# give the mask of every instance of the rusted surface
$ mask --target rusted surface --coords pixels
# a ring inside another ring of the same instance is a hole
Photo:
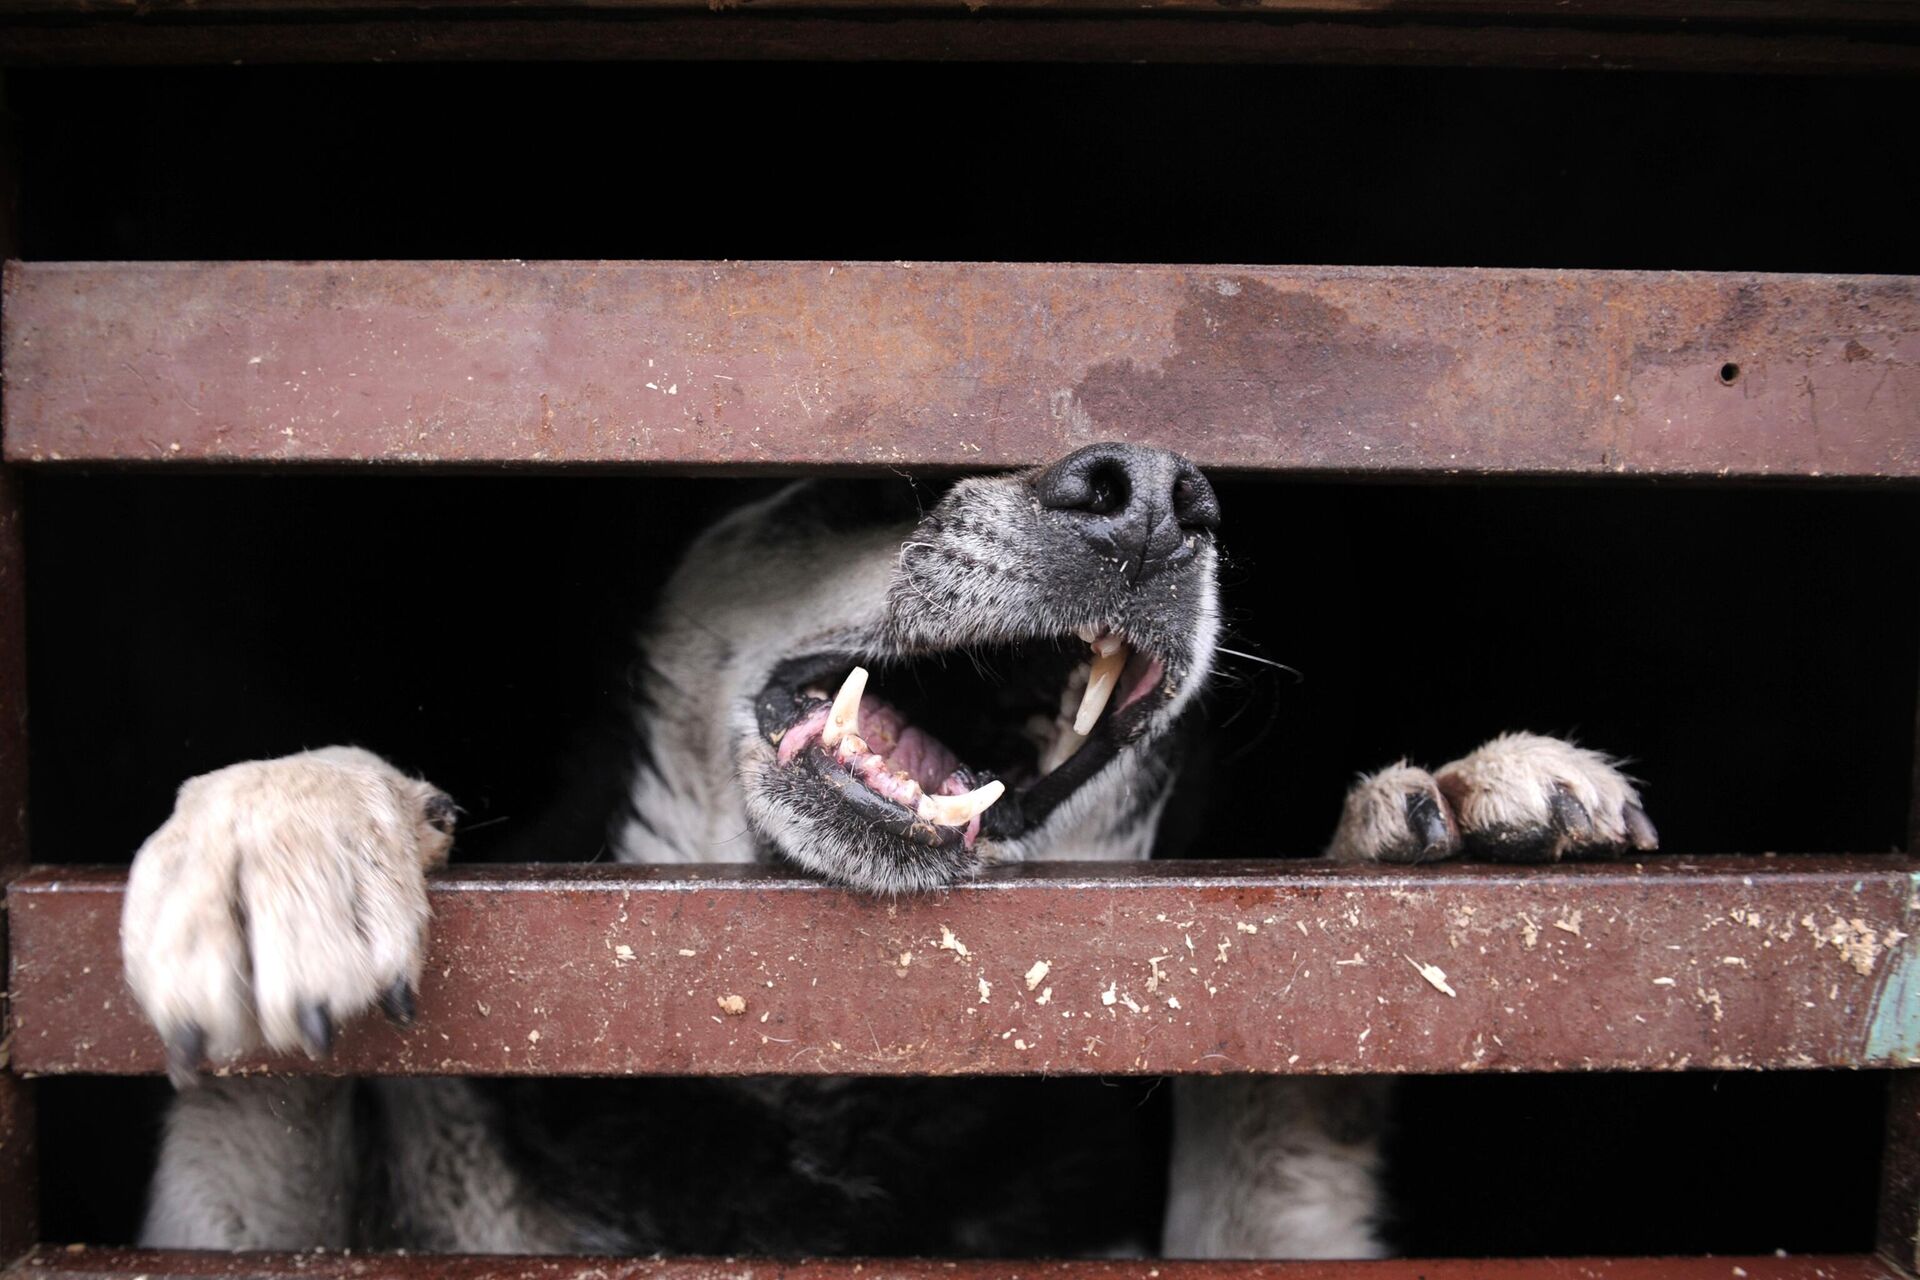
[[[123,1280],[136,1275],[158,1280],[267,1280],[293,1276],[308,1280],[674,1280],[976,1280],[1486,1280],[1720,1280],[1741,1275],[1753,1280],[1897,1280],[1898,1273],[1876,1259],[1858,1256],[1412,1260],[1368,1262],[1013,1261],[637,1259],[307,1254],[226,1254],[93,1249],[71,1250],[44,1247],[2,1274],[10,1280]]]
[[[1920,4],[1910,0],[1254,0],[1242,12],[1338,19],[1362,14],[1492,20],[1546,20],[1564,24],[1578,19],[1603,19],[1612,23],[1682,23],[1744,27],[1776,23],[1802,27],[1834,23],[1875,27],[1920,24]],[[459,20],[480,11],[526,11],[525,0],[308,0],[8,0],[0,9],[6,16],[101,17],[112,15],[191,18],[225,14],[330,16],[357,13],[390,13],[400,8]],[[1220,0],[753,0],[754,9],[848,10],[902,14],[1009,11],[1078,13],[1103,12],[1138,14],[1176,11],[1221,12]],[[544,0],[538,7],[541,13],[671,11],[707,7],[687,0]]]
[[[1920,1272],[1920,1073],[1902,1072],[1889,1075],[1887,1124],[1883,1148],[1878,1243],[1880,1253],[1910,1272]]]
[[[1097,438],[1170,445],[1213,467],[1365,475],[1455,474],[1920,477],[1920,282],[1914,279],[1528,271],[829,264],[252,264],[10,265],[5,350],[7,454],[17,462],[463,463],[978,467],[1035,463]]]
[[[1668,17],[1615,22],[1592,5],[1568,6],[1559,18],[1532,2],[1506,10],[1388,13],[1367,5],[1269,8],[1196,0],[1144,13],[990,4],[986,13],[964,13],[958,4],[878,7],[847,2],[824,11],[660,8],[582,13],[579,6],[531,13],[524,9],[422,16],[412,12],[112,13],[82,12],[77,2],[55,13],[0,19],[0,65],[29,66],[520,60],[661,60],[748,59],[1222,63],[1498,67],[1554,69],[1681,69],[1729,73],[1911,73],[1920,67],[1920,40],[1909,3],[1808,6],[1811,23],[1787,22],[1788,4],[1678,4]],[[1728,24],[1692,15],[1703,10],[1754,15]],[[1860,20],[1858,10],[1884,12],[1889,21]]]
[[[329,1063],[279,1063],[288,1070],[421,1074],[994,1074],[1476,1071],[1912,1065],[1916,1004],[1895,977],[1914,968],[1914,863],[1885,857],[1651,860],[1641,868],[1558,868],[1524,873],[1455,867],[1413,873],[1249,863],[1151,865],[1118,873],[1081,867],[1026,869],[941,894],[880,902],[746,868],[693,878],[685,868],[494,868],[455,872],[436,882],[434,939],[417,1027],[404,1033],[369,1018],[349,1029]],[[121,873],[39,869],[14,884],[14,1064],[23,1072],[153,1073],[161,1068],[160,1044],[127,999],[116,958]]]

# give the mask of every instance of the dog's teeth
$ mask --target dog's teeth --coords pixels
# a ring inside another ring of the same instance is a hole
[[[849,673],[834,699],[821,735],[822,746],[833,749],[847,735],[859,733],[859,708],[868,677],[867,669],[856,666]]]
[[[1100,634],[1100,628],[1090,625],[1077,628],[1074,633],[1082,641],[1091,645],[1095,644]]]
[[[837,758],[843,763],[851,764],[856,758],[869,754],[869,747],[865,740],[855,733],[847,733],[842,738],[836,749]]]
[[[1004,783],[996,780],[959,796],[922,795],[917,803],[916,812],[921,819],[944,826],[965,826],[999,800],[1005,791]]]
[[[1089,733],[1108,703],[1129,655],[1124,642],[1120,640],[1109,652],[1101,652],[1093,661],[1086,688],[1074,719],[1073,732],[1083,738]]]
[[[1062,727],[1043,756],[1038,766],[1041,776],[1051,773],[1069,760],[1087,741],[1086,736],[1076,733],[1070,728]]]
[[[1096,654],[1105,657],[1121,651],[1125,646],[1125,640],[1120,636],[1112,634],[1102,634],[1089,641]]]

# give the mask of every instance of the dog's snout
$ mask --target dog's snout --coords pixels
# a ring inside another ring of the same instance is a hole
[[[1084,447],[1042,472],[1033,482],[1041,505],[1069,519],[1075,532],[1100,554],[1120,559],[1128,578],[1137,583],[1150,576],[1177,567],[1191,559],[1202,542],[1219,526],[1219,500],[1208,480],[1193,463],[1176,453],[1133,445],[1110,443]]]

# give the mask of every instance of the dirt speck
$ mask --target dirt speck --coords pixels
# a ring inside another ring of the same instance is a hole
[[[1458,995],[1448,982],[1446,972],[1437,965],[1425,964],[1415,960],[1410,956],[1405,956],[1408,961],[1424,979],[1437,990],[1450,998],[1454,998]]]
[[[717,1003],[724,1013],[730,1016],[741,1016],[747,1011],[747,1003],[744,998],[736,994],[728,994],[717,997]]]

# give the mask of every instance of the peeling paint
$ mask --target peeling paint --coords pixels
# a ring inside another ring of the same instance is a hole
[[[1920,1059],[1920,949],[1911,937],[1904,937],[1889,952],[1890,959],[1874,997],[1866,1038],[1865,1055],[1870,1062],[1910,1063]],[[1910,873],[1913,891],[1909,896],[1909,906],[1920,897],[1920,872]]]

